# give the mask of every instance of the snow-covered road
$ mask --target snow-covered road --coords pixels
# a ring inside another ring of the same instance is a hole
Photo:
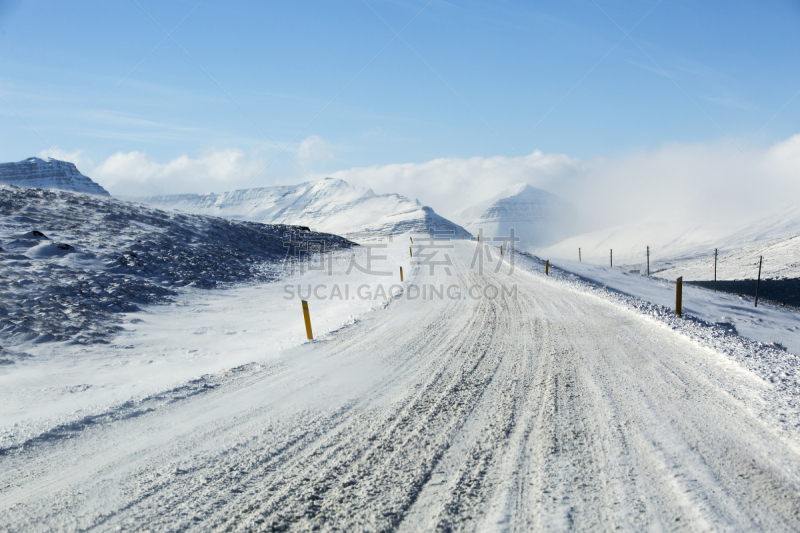
[[[218,373],[131,404],[124,404],[73,427],[60,427],[0,453],[0,529],[19,530],[214,530],[453,530],[738,530],[795,531],[800,529],[800,447],[793,413],[770,403],[770,384],[723,355],[642,314],[535,272],[470,268],[476,242],[455,242],[452,276],[423,269],[414,278],[407,272],[405,295],[369,312],[350,325],[283,352],[280,358]],[[410,277],[413,284],[459,285],[459,298],[408,299]],[[468,288],[516,286],[515,296],[471,298]],[[312,302],[312,315],[324,302]]]

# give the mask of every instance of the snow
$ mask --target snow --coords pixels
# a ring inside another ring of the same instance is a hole
[[[684,283],[682,287],[682,312],[688,317],[700,319],[706,322],[731,331],[751,340],[785,349],[796,356],[800,354],[800,314],[797,309],[778,306],[768,302],[760,301],[758,307],[754,307],[753,299],[697,287]],[[669,280],[654,276],[646,277],[644,271],[632,272],[626,267],[610,268],[583,262],[559,260],[551,263],[551,268],[559,269],[589,281],[612,292],[632,297],[642,302],[646,302],[674,312],[676,292],[676,278]]]
[[[354,268],[349,275],[344,275],[353,260],[362,265],[366,264],[366,248],[352,250],[333,252],[321,261],[306,261],[275,271],[276,275],[296,269],[290,283],[247,281],[222,290],[211,291],[195,287],[185,287],[176,292],[169,302],[119,315],[118,329],[101,348],[67,341],[44,343],[31,340],[15,344],[13,348],[22,352],[10,358],[14,366],[0,366],[0,388],[13,387],[15,394],[2,398],[4,408],[0,418],[0,427],[16,424],[15,441],[30,437],[43,427],[51,427],[72,419],[78,406],[83,417],[108,405],[169,391],[188,381],[255,362],[262,365],[277,362],[285,350],[306,342],[299,295],[311,300],[311,312],[315,339],[355,323],[361,314],[386,305],[386,298],[371,298],[376,292],[391,294],[391,285],[399,282],[398,277],[387,277],[386,283]],[[331,277],[340,282],[346,281],[348,298],[329,297],[332,290]],[[326,285],[327,290],[318,290],[316,294],[326,300],[319,301],[307,288]],[[408,260],[398,258],[408,273]],[[49,375],[58,376],[57,385]],[[371,296],[362,299],[358,294]]]
[[[556,244],[531,250],[539,256],[555,259],[577,260],[579,247],[584,261],[605,265],[613,248],[615,265],[625,265],[632,269],[643,269],[646,261],[646,247],[651,247],[651,272],[670,269],[665,275],[671,278],[684,274],[686,279],[699,280],[713,279],[713,249],[719,249],[722,272],[718,271],[718,279],[754,279],[757,273],[751,266],[762,254],[770,269],[761,274],[765,277],[800,277],[800,264],[797,260],[798,240],[800,233],[800,213],[793,204],[777,208],[768,213],[741,213],[735,223],[710,220],[688,220],[678,217],[670,221],[657,221],[647,220],[637,223],[599,229],[570,237]]]
[[[439,216],[430,208],[396,194],[377,195],[372,190],[353,187],[341,179],[328,178],[322,181],[302,183],[298,185],[245,189],[217,194],[195,195],[191,194],[147,197],[135,200],[161,207],[234,219],[256,221],[265,223],[302,225],[321,231],[342,235],[359,243],[415,231],[424,231],[431,227],[442,230],[452,231],[456,237],[470,234],[463,228]]]
[[[357,247],[338,237],[274,226],[165,211],[133,203],[69,193],[0,186],[4,328],[27,327],[30,333],[4,329],[0,372],[0,529],[338,530],[796,530],[800,528],[800,383],[796,313],[766,305],[753,309],[731,297],[684,286],[684,318],[673,316],[674,284],[584,263],[557,261],[547,277],[540,258],[468,239],[438,240],[410,232]],[[300,298],[308,300],[315,339],[306,340]],[[101,313],[124,287],[130,308]],[[68,326],[46,336],[48,320],[56,316]],[[776,344],[760,340],[785,328],[792,333]],[[70,324],[96,331],[91,337],[67,330]],[[310,253],[316,240],[327,243],[323,253]],[[285,239],[294,259],[286,262]]]
[[[192,286],[209,288],[234,282],[274,279],[282,260],[297,259],[315,249],[335,250],[352,245],[342,237],[299,230],[295,227],[232,221],[204,216],[166,212],[147,206],[92,195],[0,185],[0,261],[4,267],[0,279],[0,329],[5,347],[12,347],[20,343],[58,340],[82,343],[103,342],[117,330],[120,313],[138,310],[142,304],[170,302],[179,287]]]
[[[30,258],[37,259],[63,257],[74,252],[74,248],[64,243],[47,242],[35,245],[27,250],[26,255]]]
[[[109,196],[108,192],[101,186],[93,181],[88,177],[79,172],[73,163],[49,158],[43,159],[35,157],[15,163],[0,163],[0,184],[5,184],[36,188],[54,189],[71,191],[104,196]]]
[[[507,253],[497,272],[499,249],[457,239],[448,249],[450,275],[442,264],[431,271],[423,239],[415,235],[414,258],[408,256],[409,240],[397,237],[384,248],[336,251],[330,264],[301,262],[275,282],[249,280],[224,291],[182,287],[172,303],[133,311],[111,344],[77,345],[55,342],[24,345],[31,354],[2,374],[3,434],[0,444],[0,524],[7,529],[217,529],[469,530],[642,529],[797,530],[800,413],[797,356],[750,341],[713,322],[671,316],[665,307],[598,286],[556,269],[545,277],[540,259],[519,253],[512,272]],[[283,300],[286,286],[349,284],[351,298],[309,298],[315,340],[306,342],[298,298]],[[412,286],[458,286],[459,297],[411,298]],[[469,298],[468,287],[516,286],[516,297]],[[374,265],[380,276],[349,268],[351,252],[363,267],[367,254],[388,256]],[[400,265],[407,276],[397,296],[372,296],[391,291]],[[368,285],[369,298],[352,298],[359,285]],[[469,268],[479,252],[485,268]]]
[[[737,249],[726,251],[719,254],[717,260],[717,280],[727,280],[756,279],[758,275],[759,259],[763,257],[761,275],[762,279],[800,278],[800,232],[789,236],[756,242]],[[668,279],[674,279],[682,275],[687,280],[706,280],[713,279],[714,271],[714,261],[713,254],[707,254],[700,259],[686,259],[675,266],[667,265],[655,275]]]

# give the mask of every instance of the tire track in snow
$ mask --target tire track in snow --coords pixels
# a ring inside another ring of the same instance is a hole
[[[444,338],[450,339],[450,335],[442,336],[441,331],[448,331],[448,329],[439,323],[434,323],[427,329],[432,333],[431,338],[437,339],[439,343]],[[336,442],[343,440],[338,431],[329,424],[324,424],[324,431],[321,432],[326,436],[326,440]],[[145,491],[151,494],[155,494],[158,492],[176,493],[185,495],[192,494],[191,501],[197,501],[199,494],[192,490],[166,490],[162,487],[160,491]],[[258,468],[251,468],[251,474],[247,477],[259,479],[260,483],[260,489],[262,493],[265,484],[263,479],[264,471]],[[303,449],[303,453],[317,456],[321,455],[316,446],[306,442],[307,448]],[[167,504],[179,508],[189,500],[189,498],[185,498],[178,501],[173,501],[161,502],[161,505]],[[295,459],[289,453],[279,458],[279,461],[284,463],[293,461]],[[446,354],[453,351],[451,345],[445,345],[440,350]],[[212,476],[208,478],[209,484],[216,484],[221,481]],[[484,317],[477,314],[474,322],[485,322]],[[260,504],[246,506],[248,510],[252,511],[260,506]],[[149,509],[143,513],[143,516],[151,516],[153,509]],[[476,329],[474,323],[469,325],[467,329],[473,330]],[[489,322],[488,324],[487,331],[494,331]],[[346,448],[347,446],[341,444],[337,444],[337,448]],[[413,419],[411,415],[406,415],[405,419]],[[404,347],[400,349],[404,352],[409,351]],[[358,344],[362,342],[360,338],[356,340]],[[345,348],[340,347],[336,350],[344,350]],[[319,431],[314,436],[319,438]],[[350,422],[346,422],[342,424],[346,426]],[[323,424],[318,421],[314,424]],[[239,516],[237,520],[242,519]]]
[[[347,529],[347,524],[379,530],[396,527],[428,478],[432,470],[482,393],[487,380],[492,377],[493,363],[486,355],[496,328],[496,314],[490,305],[483,304],[475,310],[480,320],[473,323],[466,333],[466,338],[430,355],[460,354],[460,358],[448,357],[437,374],[425,384],[417,396],[398,410],[380,411],[354,428],[356,434],[336,443],[336,457],[321,465],[316,460],[302,465],[299,473],[285,476],[284,481],[295,479],[304,482],[303,473],[311,471],[317,473],[314,481],[306,491],[290,485],[283,491],[282,497],[264,505],[266,515],[264,523],[254,522],[268,529],[280,529],[289,525],[303,529],[336,525]],[[369,521],[353,523],[352,506],[367,507],[359,519],[369,516]],[[366,440],[358,435],[364,428],[377,426]],[[374,493],[375,486],[393,487],[388,493]],[[332,502],[322,501],[327,494],[333,495]]]

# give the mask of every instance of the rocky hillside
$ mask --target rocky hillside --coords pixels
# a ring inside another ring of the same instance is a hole
[[[350,247],[352,243],[338,236],[311,232],[291,226],[232,221],[221,218],[164,211],[140,204],[84,194],[0,185],[0,334],[3,346],[26,340],[71,340],[82,343],[102,341],[115,330],[118,313],[136,310],[138,305],[167,301],[182,287],[213,288],[229,282],[276,279],[286,260],[295,261],[312,252]]]

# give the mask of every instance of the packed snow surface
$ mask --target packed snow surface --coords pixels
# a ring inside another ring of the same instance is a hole
[[[143,202],[166,208],[171,208],[191,212],[266,223],[302,225],[321,231],[345,236],[354,241],[367,241],[414,231],[425,231],[431,228],[449,232],[458,238],[469,233],[461,227],[438,215],[430,208],[396,194],[377,195],[370,189],[357,188],[340,179],[328,178],[318,182],[308,182],[297,185],[244,189],[219,194],[154,196],[138,199]]]
[[[64,190],[104,196],[110,196],[107,191],[88,177],[79,172],[73,163],[50,158],[42,159],[35,157],[15,163],[0,163],[0,184],[16,185],[25,187]]]
[[[276,282],[247,282],[224,292],[182,288],[174,302],[127,314],[123,328],[109,345],[79,345],[57,342],[19,345],[28,355],[0,373],[3,434],[0,446],[0,528],[11,530],[344,530],[348,531],[493,530],[672,530],[795,531],[800,529],[800,386],[797,357],[789,351],[744,338],[729,327],[700,317],[701,302],[686,298],[688,316],[677,318],[668,306],[605,287],[556,268],[547,277],[541,260],[467,240],[440,242],[415,235],[413,246],[404,238],[299,261]],[[316,338],[306,342],[299,299],[308,299]]]
[[[491,237],[510,235],[512,229],[519,240],[516,247],[523,249],[529,249],[553,244],[578,233],[583,226],[577,212],[572,205],[552,193],[523,184],[518,184],[505,190],[493,198],[461,210],[451,215],[452,219],[458,222],[475,235],[482,231],[483,235]]]

